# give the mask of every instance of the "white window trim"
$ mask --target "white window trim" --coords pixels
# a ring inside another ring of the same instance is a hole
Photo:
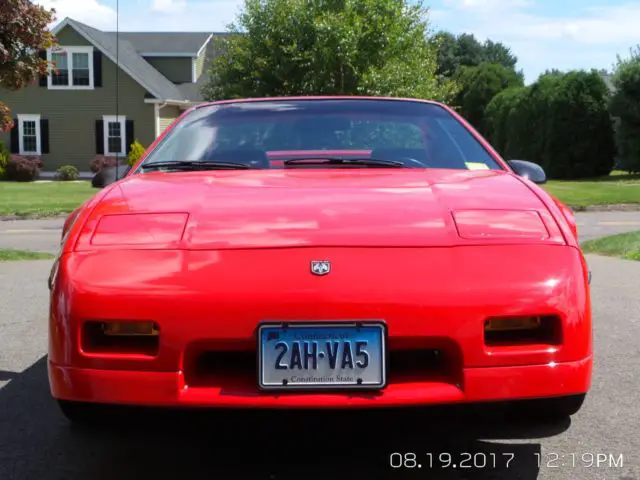
[[[197,57],[193,57],[195,58],[192,58],[192,83],[196,83],[198,79],[197,76],[197,62],[198,58]]]
[[[103,118],[103,148],[105,156],[119,156],[123,157],[126,156],[126,116],[104,115]],[[108,145],[108,126],[109,122],[119,122],[121,130],[121,152],[120,154],[109,152]]]
[[[68,58],[67,66],[70,85],[52,85],[53,76],[50,73],[47,77],[48,90],[94,90],[94,68],[93,55],[94,47],[90,46],[62,46],[55,49],[57,51],[62,50],[66,51]],[[86,53],[89,57],[89,86],[82,86],[72,85],[73,53]],[[52,55],[53,51],[50,47],[47,51],[47,59],[50,63],[52,60]],[[52,70],[57,68],[55,67],[51,67]]]
[[[19,114],[17,115],[19,126],[19,155],[36,155],[40,156],[42,151],[41,140],[41,130],[40,126],[41,114]],[[23,125],[25,121],[34,121],[36,126],[36,144],[37,148],[35,152],[28,152],[24,150],[24,125]]]

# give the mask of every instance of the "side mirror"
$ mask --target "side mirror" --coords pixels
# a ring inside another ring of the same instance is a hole
[[[507,162],[517,175],[527,179],[537,184],[543,184],[547,181],[544,169],[537,164],[523,160],[510,160]]]

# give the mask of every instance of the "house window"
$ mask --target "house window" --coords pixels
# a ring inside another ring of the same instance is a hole
[[[125,116],[103,116],[104,126],[104,149],[105,155],[109,155],[113,156],[126,154],[125,140],[126,130],[125,132],[126,120]]]
[[[19,153],[22,155],[41,155],[41,148],[40,115],[18,115],[19,129]]]
[[[48,87],[51,89],[91,89],[94,87],[93,82],[93,47],[61,47],[48,51],[48,59],[54,64],[53,69],[48,78]]]

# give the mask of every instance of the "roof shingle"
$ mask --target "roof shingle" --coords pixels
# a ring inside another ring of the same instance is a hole
[[[197,102],[202,100],[199,91],[203,78],[196,84],[175,85],[142,57],[139,53],[193,53],[194,57],[212,34],[203,32],[169,32],[165,33],[149,32],[104,32],[67,17],[57,28],[66,25],[71,26],[112,59],[118,62],[123,71],[130,75],[148,91],[146,98],[155,98],[162,100]],[[167,37],[174,37],[168,42]]]
[[[154,54],[162,53],[177,54],[189,54],[195,57],[205,43],[212,34],[212,32],[119,32],[120,40],[126,40],[132,45],[139,54],[143,54],[147,53]],[[115,36],[117,32],[104,32]]]

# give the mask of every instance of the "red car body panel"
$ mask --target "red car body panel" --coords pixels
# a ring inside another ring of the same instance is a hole
[[[71,215],[64,228],[64,240],[52,271],[49,334],[49,375],[52,395],[59,400],[167,406],[296,408],[370,407],[494,401],[582,394],[590,388],[593,353],[588,270],[577,241],[577,233],[571,211],[536,185],[513,174],[495,151],[477,136],[505,170],[462,171],[401,169],[216,171],[130,175],[101,191]],[[371,392],[344,391],[271,393],[258,388],[255,360],[258,327],[265,319],[291,322],[381,318],[386,323],[389,356],[435,348],[448,359],[436,370],[390,366],[386,388]],[[83,339],[83,324],[92,321],[137,321],[156,321],[160,329],[158,351],[132,353],[94,349]],[[486,319],[529,316],[555,319],[560,327],[556,335],[538,342],[488,343],[483,335]],[[194,367],[197,358],[207,352],[218,352],[227,363],[203,374]],[[309,261],[330,257],[334,268],[328,276],[309,276]],[[293,152],[270,152],[274,161]]]

